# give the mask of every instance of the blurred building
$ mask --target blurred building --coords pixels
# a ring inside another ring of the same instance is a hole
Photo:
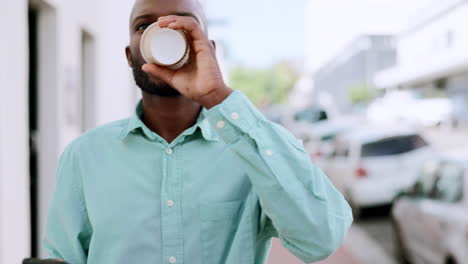
[[[227,82],[229,78],[229,73],[231,69],[230,63],[226,60],[228,51],[228,46],[226,42],[228,38],[230,28],[229,27],[229,21],[224,17],[219,15],[219,1],[217,6],[216,3],[218,2],[214,0],[199,0],[204,9],[207,19],[208,35],[209,39],[215,41],[216,45],[216,54],[220,68],[220,69],[225,80]]]
[[[342,113],[352,110],[351,91],[354,89],[372,89],[375,87],[373,77],[375,73],[394,65],[396,60],[396,54],[393,37],[385,35],[364,35],[358,37],[338,53],[330,60],[316,71],[314,75],[314,101],[327,108],[332,106],[337,108],[336,110]]]
[[[297,81],[292,90],[289,97],[289,105],[295,110],[301,110],[306,108],[311,105],[311,98],[312,98],[314,82],[312,78],[311,79],[312,74],[305,74],[303,73],[298,81]]]
[[[137,93],[126,61],[124,49],[128,42],[128,18],[132,1],[90,0],[75,1],[55,0],[17,0],[3,2],[0,11],[0,30],[3,34],[0,52],[0,145],[0,263],[20,263],[21,257],[44,255],[38,247],[42,237],[48,205],[54,185],[58,158],[67,144],[86,130],[110,121],[128,116],[131,112],[137,99]]]
[[[430,97],[448,97],[452,99],[455,109],[454,118],[459,121],[468,122],[468,31],[466,30],[468,22],[468,0],[445,0],[443,1],[434,1],[423,10],[419,10],[417,18],[413,21],[413,25],[397,36],[397,45],[398,61],[396,65],[377,74],[375,78],[376,85],[383,89],[412,89]]]

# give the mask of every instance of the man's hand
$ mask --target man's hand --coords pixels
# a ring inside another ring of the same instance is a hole
[[[223,79],[216,57],[215,46],[208,38],[201,28],[200,24],[192,17],[176,16],[172,15],[170,16],[160,17],[158,20],[160,28],[166,27],[176,30],[182,30],[186,31],[190,39],[191,45],[191,50],[189,63],[177,70],[171,70],[167,68],[153,64],[144,64],[142,70],[152,77],[159,78],[167,83],[177,90],[184,96],[199,103],[206,108],[209,109],[220,103],[232,93],[232,89],[228,88]]]

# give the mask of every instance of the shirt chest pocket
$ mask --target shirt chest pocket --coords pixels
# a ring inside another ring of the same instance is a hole
[[[242,228],[239,224],[240,213],[241,213],[243,202],[241,201],[229,201],[231,202],[211,203],[204,203],[200,204],[201,236],[203,247],[204,264],[225,264],[242,260],[242,245],[242,241],[246,236],[242,233]]]

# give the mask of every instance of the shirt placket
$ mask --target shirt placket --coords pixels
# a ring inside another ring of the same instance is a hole
[[[177,263],[183,263],[182,225],[180,185],[180,176],[177,164],[178,152],[179,148],[174,149],[168,146],[165,150],[165,154],[163,157],[163,175],[161,189],[161,210],[162,234],[163,256],[163,263],[168,263],[172,264]]]

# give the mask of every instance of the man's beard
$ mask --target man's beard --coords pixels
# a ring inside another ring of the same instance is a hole
[[[143,91],[149,94],[164,97],[174,97],[181,96],[180,92],[178,91],[168,84],[161,80],[157,80],[156,82],[151,81],[149,76],[140,68],[144,65],[142,63],[135,61],[132,62],[133,68],[133,73],[135,81],[138,87]]]

